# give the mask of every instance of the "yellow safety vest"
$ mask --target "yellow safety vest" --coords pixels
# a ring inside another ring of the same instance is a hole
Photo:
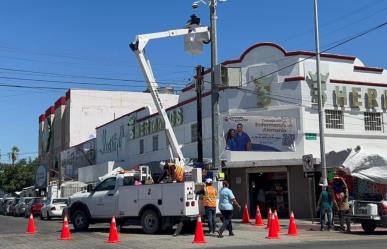
[[[182,166],[176,165],[175,173],[176,177],[176,181],[179,182],[183,182],[184,180],[184,168]]]
[[[216,189],[212,186],[207,186],[209,187],[204,187],[204,193],[205,193],[203,197],[203,205],[206,207],[211,207],[216,208],[216,201],[217,193]]]

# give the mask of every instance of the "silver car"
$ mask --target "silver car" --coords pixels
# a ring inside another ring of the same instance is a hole
[[[34,197],[23,197],[15,207],[15,213],[14,211],[15,216],[24,216],[29,203],[31,203]]]

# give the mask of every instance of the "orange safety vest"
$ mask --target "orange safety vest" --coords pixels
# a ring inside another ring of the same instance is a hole
[[[183,182],[184,180],[184,168],[181,166],[176,165],[175,173],[176,177],[176,181],[179,182]]]
[[[209,187],[204,187],[203,205],[206,207],[211,207],[216,208],[216,203],[217,193],[216,189],[212,186],[207,186]]]

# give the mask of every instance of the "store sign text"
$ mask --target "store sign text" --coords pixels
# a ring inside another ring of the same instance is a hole
[[[129,127],[129,139],[133,139],[142,137],[151,134],[161,131],[165,129],[165,125],[163,119],[159,116],[134,124]],[[172,127],[179,125],[183,123],[183,111],[181,108],[177,108],[172,111],[168,112],[167,114],[171,123]]]
[[[115,132],[110,136],[108,137],[106,129],[103,129],[102,134],[102,149],[98,150],[102,153],[106,153],[117,152],[121,149],[123,144],[123,140],[125,136],[124,125],[121,125],[119,131],[119,133]]]
[[[349,99],[349,103],[352,108],[358,108],[363,106],[366,108],[374,108],[379,107],[379,103],[383,109],[387,109],[387,90],[384,90],[384,93],[379,96],[376,89],[370,88],[366,89],[364,96],[362,97],[361,88],[357,87],[352,87],[351,91],[347,95],[347,89],[344,85],[343,87],[336,86],[334,91],[332,92],[333,96],[334,105],[337,106],[343,107],[347,105]]]

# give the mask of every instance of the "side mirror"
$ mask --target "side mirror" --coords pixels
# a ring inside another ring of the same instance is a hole
[[[92,184],[88,184],[87,187],[87,192],[92,192],[93,190],[93,188]]]

